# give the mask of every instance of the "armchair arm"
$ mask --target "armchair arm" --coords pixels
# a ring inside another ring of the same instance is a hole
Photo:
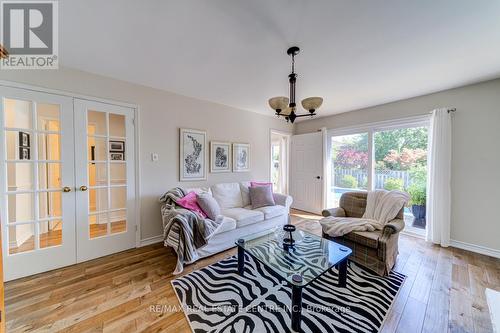
[[[384,226],[383,233],[386,234],[384,233],[390,234],[394,234],[398,233],[404,229],[405,225],[404,220],[400,219],[394,219],[390,221]]]
[[[273,193],[273,197],[276,205],[278,205],[285,206],[287,210],[289,210],[293,201],[293,199],[291,196],[278,193]]]
[[[322,215],[325,217],[331,216],[334,217],[346,217],[345,211],[343,208],[339,207],[336,208],[326,209],[322,211]]]

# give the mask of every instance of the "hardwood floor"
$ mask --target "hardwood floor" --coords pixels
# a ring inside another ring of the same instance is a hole
[[[180,308],[170,282],[174,278],[171,273],[175,265],[175,253],[160,243],[123,252],[91,261],[13,281],[7,283],[5,292],[7,332],[134,332],[138,331],[157,332],[190,332],[189,326]],[[408,275],[383,328],[382,332],[491,332],[492,328],[484,292],[485,288],[500,290],[500,260],[453,248],[441,248],[412,237],[402,235],[400,239],[400,253],[395,269]],[[316,216],[294,210],[291,222],[301,228],[320,234],[320,225],[315,222]],[[235,254],[235,248],[202,260],[186,267],[185,274]]]

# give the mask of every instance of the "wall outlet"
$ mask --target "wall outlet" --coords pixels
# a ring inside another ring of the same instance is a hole
[[[159,160],[159,156],[158,153],[151,153],[151,159],[153,162],[157,162]]]

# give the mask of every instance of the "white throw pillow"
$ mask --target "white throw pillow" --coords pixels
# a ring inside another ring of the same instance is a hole
[[[211,187],[213,197],[216,199],[222,209],[233,208],[239,208],[243,207],[243,202],[239,183],[222,183],[220,184],[216,184]]]

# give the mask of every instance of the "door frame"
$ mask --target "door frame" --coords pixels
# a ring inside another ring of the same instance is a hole
[[[269,140],[268,144],[269,150],[269,160],[268,164],[269,168],[269,181],[272,182],[272,164],[271,166],[272,158],[272,135],[275,134],[287,137],[286,150],[286,182],[287,182],[286,186],[286,190],[284,194],[288,195],[290,186],[290,151],[291,139],[292,133],[274,129],[269,129]]]
[[[141,135],[140,126],[140,107],[138,104],[120,101],[82,94],[61,90],[43,87],[34,85],[5,80],[0,80],[0,86],[4,86],[10,88],[14,88],[23,89],[35,92],[46,93],[79,99],[87,100],[93,102],[97,102],[130,108],[134,108],[134,132],[135,140],[134,145],[135,188],[135,217],[136,239],[136,247],[141,247],[141,209],[140,200],[142,191],[140,177],[141,169],[140,156],[140,139]]]

